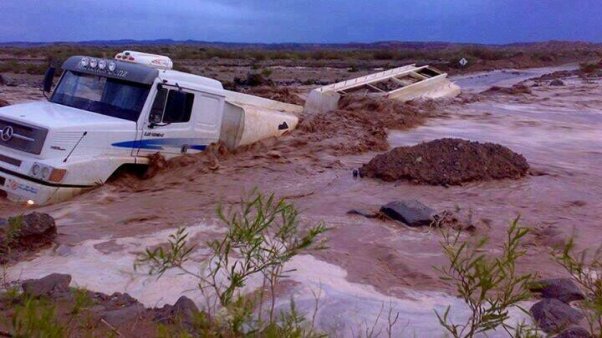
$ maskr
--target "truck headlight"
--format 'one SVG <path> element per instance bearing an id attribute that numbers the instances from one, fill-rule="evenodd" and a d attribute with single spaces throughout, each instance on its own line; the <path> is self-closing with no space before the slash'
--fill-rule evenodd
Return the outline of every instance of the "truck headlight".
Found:
<path id="1" fill-rule="evenodd" d="M 36 178 L 44 180 L 50 182 L 61 182 L 64 178 L 67 172 L 67 169 L 60 169 L 54 168 L 50 166 L 38 163 L 34 163 L 31 170 L 31 175 Z"/>
<path id="2" fill-rule="evenodd" d="M 48 179 L 50 175 L 50 171 L 51 171 L 49 167 L 45 167 L 42 169 L 42 173 L 41 177 L 45 180 L 47 180 Z"/>
<path id="3" fill-rule="evenodd" d="M 41 173 L 41 169 L 40 165 L 36 164 L 34 164 L 32 168 L 32 173 L 34 177 L 39 177 L 40 173 Z"/>

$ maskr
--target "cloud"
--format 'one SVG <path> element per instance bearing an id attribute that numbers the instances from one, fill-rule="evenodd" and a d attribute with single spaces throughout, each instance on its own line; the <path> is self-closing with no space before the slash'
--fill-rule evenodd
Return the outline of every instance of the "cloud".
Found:
<path id="1" fill-rule="evenodd" d="M 556 39 L 602 41 L 602 32 L 599 28 L 598 18 L 602 15 L 602 4 L 594 0 L 570 2 L 560 0 L 534 1 L 512 0 L 382 0 L 378 1 L 360 0 L 187 0 L 170 1 L 166 0 L 81 0 L 77 1 L 47 0 L 0 0 L 0 41 L 70 41 L 124 39 L 158 39 L 162 38 L 236 42 L 334 42 L 400 40 L 411 41 L 424 40 L 495 43 Z"/>

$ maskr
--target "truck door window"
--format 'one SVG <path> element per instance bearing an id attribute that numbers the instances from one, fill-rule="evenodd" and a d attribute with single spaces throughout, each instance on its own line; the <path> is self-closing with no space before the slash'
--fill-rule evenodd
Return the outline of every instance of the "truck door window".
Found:
<path id="1" fill-rule="evenodd" d="M 156 123 L 182 123 L 190 121 L 191 113 L 194 100 L 194 94 L 176 90 L 168 90 L 164 88 L 158 90 L 157 95 L 153 104 L 149 118 L 149 122 Z"/>
<path id="2" fill-rule="evenodd" d="M 163 113 L 165 109 L 165 104 L 168 90 L 164 88 L 160 88 L 157 92 L 149 117 L 149 122 L 154 123 L 161 123 L 163 117 Z"/>

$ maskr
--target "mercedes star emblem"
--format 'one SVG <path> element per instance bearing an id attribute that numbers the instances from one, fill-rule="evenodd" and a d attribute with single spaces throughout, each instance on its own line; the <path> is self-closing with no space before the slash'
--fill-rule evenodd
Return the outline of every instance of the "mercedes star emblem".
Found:
<path id="1" fill-rule="evenodd" d="M 7 126 L 1 130 L 0 133 L 0 139 L 5 142 L 7 142 L 11 140 L 13 136 L 14 132 L 13 127 L 11 126 Z"/>

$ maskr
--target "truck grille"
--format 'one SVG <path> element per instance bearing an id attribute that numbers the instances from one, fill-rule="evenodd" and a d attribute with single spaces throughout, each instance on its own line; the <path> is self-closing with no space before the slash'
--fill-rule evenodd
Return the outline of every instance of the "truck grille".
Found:
<path id="1" fill-rule="evenodd" d="M 22 123 L 18 123 L 3 119 L 0 119 L 0 146 L 3 146 L 22 151 L 38 155 L 41 153 L 48 130 L 43 128 L 33 126 Z"/>

